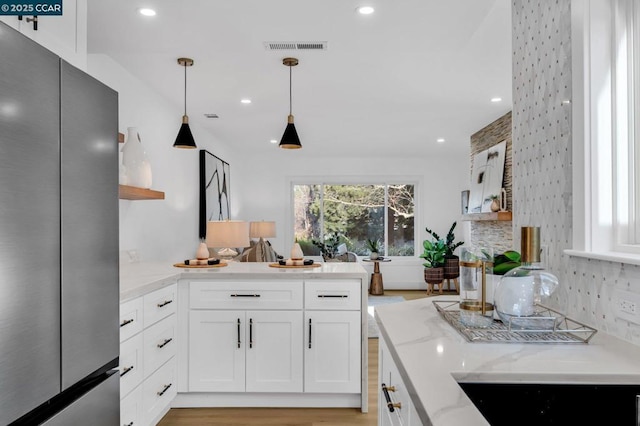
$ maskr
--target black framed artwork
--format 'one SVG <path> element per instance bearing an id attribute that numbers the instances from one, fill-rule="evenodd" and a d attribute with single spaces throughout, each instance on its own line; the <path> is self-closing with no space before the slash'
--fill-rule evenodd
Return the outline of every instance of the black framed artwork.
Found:
<path id="1" fill-rule="evenodd" d="M 200 188 L 199 213 L 199 238 L 206 238 L 207 221 L 211 221 L 226 220 L 230 218 L 230 164 L 206 150 L 200 150 L 199 156 Z"/>

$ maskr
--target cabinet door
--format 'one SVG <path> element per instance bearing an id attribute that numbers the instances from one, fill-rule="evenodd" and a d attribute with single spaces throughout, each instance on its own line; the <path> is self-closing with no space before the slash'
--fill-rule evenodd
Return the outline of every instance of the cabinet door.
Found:
<path id="1" fill-rule="evenodd" d="M 359 393 L 361 389 L 361 334 L 361 319 L 360 312 L 352 311 L 306 311 L 305 316 L 305 392 L 348 393 Z"/>
<path id="2" fill-rule="evenodd" d="M 27 14 L 22 21 L 17 21 L 17 17 L 13 17 L 19 24 L 20 31 L 25 35 L 81 69 L 86 69 L 87 32 L 87 1 L 69 0 L 62 0 L 63 15 L 50 16 L 44 15 L 38 17 L 38 30 L 34 30 L 33 24 L 25 20 L 32 17 Z"/>
<path id="3" fill-rule="evenodd" d="M 246 367 L 246 392 L 303 392 L 303 353 L 301 343 L 303 335 L 302 328 L 302 311 L 248 311 L 246 315 L 247 320 Z"/>
<path id="4" fill-rule="evenodd" d="M 245 388 L 245 311 L 189 311 L 189 391 L 214 392 L 243 392 Z"/>

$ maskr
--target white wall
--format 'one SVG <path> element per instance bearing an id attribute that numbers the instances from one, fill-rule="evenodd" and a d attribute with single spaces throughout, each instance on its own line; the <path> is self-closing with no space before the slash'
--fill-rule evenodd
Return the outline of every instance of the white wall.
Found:
<path id="1" fill-rule="evenodd" d="M 270 239 L 278 253 L 288 256 L 293 237 L 291 226 L 291 193 L 289 183 L 295 177 L 329 177 L 335 181 L 339 179 L 394 177 L 418 182 L 420 190 L 416 195 L 419 210 L 415 226 L 419 229 L 417 254 L 421 254 L 421 241 L 429 237 L 423 229 L 427 226 L 444 236 L 452 222 L 460 219 L 460 192 L 468 188 L 469 175 L 468 152 L 459 155 L 404 158 L 341 158 L 337 152 L 335 157 L 304 159 L 304 149 L 300 152 L 281 150 L 275 146 L 271 156 L 257 158 L 245 153 L 240 155 L 194 123 L 192 118 L 191 128 L 199 148 L 205 148 L 231 164 L 231 192 L 232 218 L 247 220 L 276 220 L 278 237 Z M 88 55 L 88 72 L 95 77 L 119 92 L 119 129 L 126 134 L 126 127 L 137 127 L 153 170 L 153 188 L 165 192 L 165 201 L 120 201 L 120 250 L 137 250 L 141 260 L 178 262 L 194 255 L 198 240 L 198 150 L 176 150 L 172 146 L 180 124 L 183 106 L 163 98 L 106 55 Z M 382 265 L 385 288 L 425 288 L 421 258 L 395 259 L 390 263 Z M 458 221 L 457 236 L 464 239 L 465 224 Z M 362 264 L 371 272 L 371 264 Z"/>
<path id="2" fill-rule="evenodd" d="M 460 222 L 460 192 L 468 188 L 469 176 L 468 152 L 459 155 L 447 157 L 442 156 L 403 158 L 340 158 L 338 153 L 332 158 L 302 159 L 302 152 L 281 150 L 274 146 L 274 153 L 269 157 L 254 158 L 248 157 L 231 164 L 231 180 L 240 186 L 240 191 L 231 194 L 232 201 L 241 198 L 240 218 L 247 220 L 276 220 L 277 237 L 270 240 L 277 252 L 288 257 L 293 240 L 291 195 L 290 182 L 292 178 L 305 177 L 313 178 L 328 177 L 334 182 L 339 182 L 341 178 L 348 180 L 368 177 L 372 182 L 379 178 L 397 177 L 399 181 L 406 179 L 419 182 L 419 190 L 416 194 L 418 209 L 415 226 L 419 229 L 417 255 L 421 253 L 422 240 L 430 238 L 423 229 L 427 226 L 444 236 L 453 222 L 458 220 L 457 236 L 462 239 L 464 226 Z M 395 259 L 390 263 L 381 265 L 385 288 L 426 288 L 423 278 L 423 269 L 421 259 L 417 258 L 403 260 Z M 371 264 L 363 264 L 364 268 L 372 269 Z"/>
<path id="3" fill-rule="evenodd" d="M 152 168 L 153 176 L 152 189 L 165 191 L 165 200 L 141 201 L 120 200 L 120 250 L 136 249 L 141 260 L 154 260 L 178 262 L 193 256 L 198 245 L 198 211 L 199 199 L 198 150 L 188 150 L 176 149 L 172 146 L 181 123 L 182 105 L 177 102 L 171 102 L 157 94 L 142 81 L 135 77 L 106 55 L 88 55 L 88 73 L 119 92 L 119 130 L 126 134 L 127 127 L 137 127 Z M 233 164 L 234 154 L 220 141 L 192 122 L 190 126 L 198 147 L 209 151 Z M 239 191 L 234 188 L 232 180 L 232 193 Z"/>

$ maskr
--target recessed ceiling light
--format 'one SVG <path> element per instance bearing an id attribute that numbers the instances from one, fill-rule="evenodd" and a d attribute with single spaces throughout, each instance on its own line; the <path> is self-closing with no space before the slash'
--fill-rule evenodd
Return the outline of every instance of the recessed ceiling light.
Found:
<path id="1" fill-rule="evenodd" d="M 445 141 L 445 139 L 443 138 L 439 138 L 435 141 L 439 143 L 444 143 Z"/>
<path id="2" fill-rule="evenodd" d="M 250 104 L 253 102 L 249 99 L 243 99 L 242 98 L 241 103 L 246 104 Z"/>
<path id="3" fill-rule="evenodd" d="M 369 6 L 361 6 L 356 9 L 358 13 L 365 15 L 373 14 L 375 10 L 373 7 Z"/>
<path id="4" fill-rule="evenodd" d="M 270 142 L 270 143 L 275 144 L 279 142 L 275 139 L 271 139 Z"/>
<path id="5" fill-rule="evenodd" d="M 498 97 L 493 97 L 495 98 L 491 98 L 491 102 L 495 103 L 503 101 L 502 100 L 502 98 Z"/>
<path id="6" fill-rule="evenodd" d="M 156 11 L 154 9 L 148 8 L 141 8 L 137 10 L 141 15 L 151 17 L 156 15 Z"/>

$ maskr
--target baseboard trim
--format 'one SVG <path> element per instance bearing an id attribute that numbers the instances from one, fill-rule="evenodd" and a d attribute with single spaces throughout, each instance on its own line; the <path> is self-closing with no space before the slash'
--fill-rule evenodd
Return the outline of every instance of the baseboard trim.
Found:
<path id="1" fill-rule="evenodd" d="M 357 408 L 361 407 L 361 394 L 311 394 L 277 393 L 270 394 L 260 393 L 178 393 L 172 403 L 172 408 L 218 407 L 293 407 L 300 408 L 304 407 L 325 408 L 329 407 L 348 408 Z"/>

